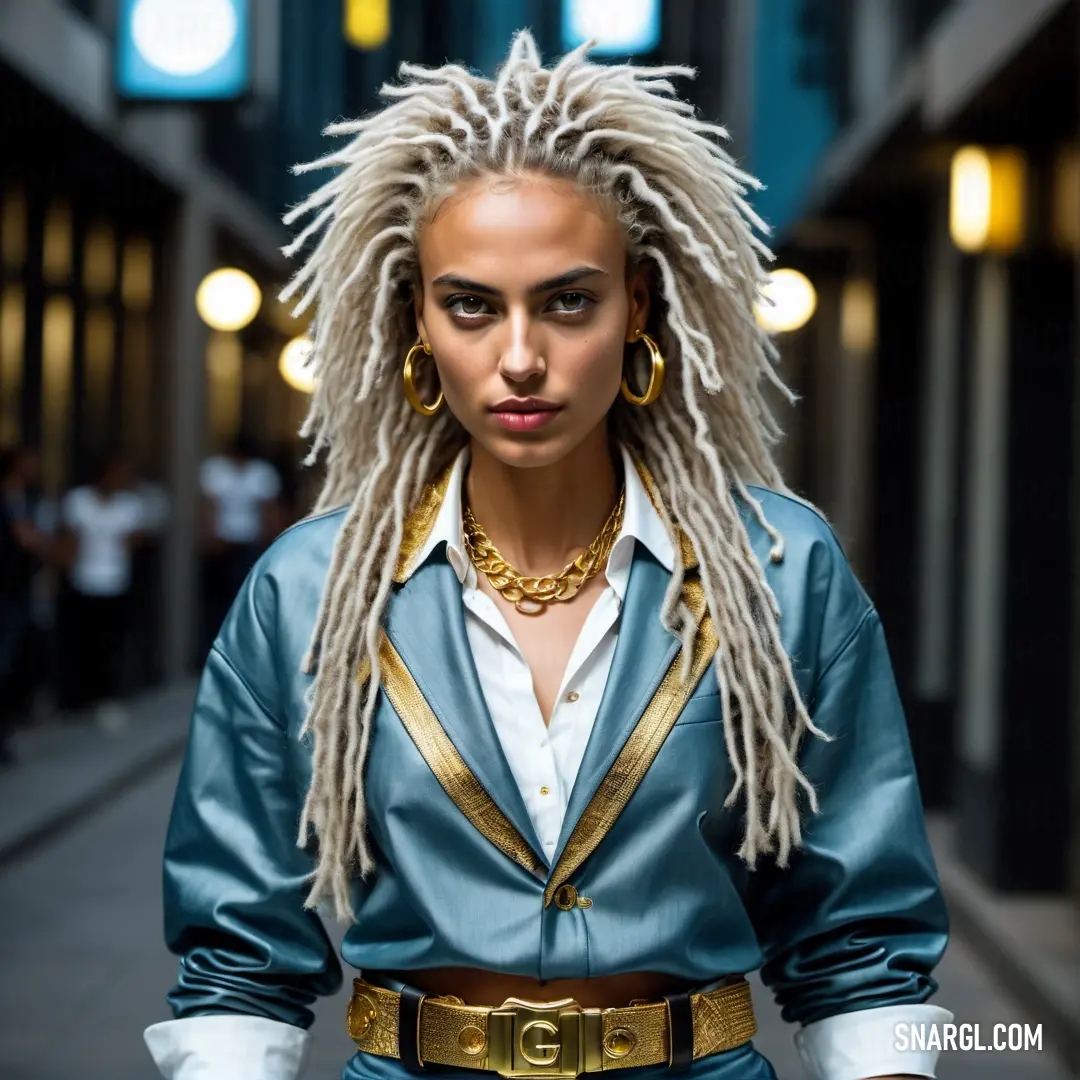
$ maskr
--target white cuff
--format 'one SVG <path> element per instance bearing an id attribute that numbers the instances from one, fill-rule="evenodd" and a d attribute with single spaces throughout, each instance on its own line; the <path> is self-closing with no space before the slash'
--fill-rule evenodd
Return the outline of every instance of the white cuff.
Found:
<path id="1" fill-rule="evenodd" d="M 187 1018 L 159 1023 L 145 1029 L 144 1040 L 157 1066 L 165 1080 L 299 1080 L 306 1065 L 313 1039 L 311 1033 L 293 1025 L 256 1016 L 236 1014 L 221 1014 Z"/>
<path id="2" fill-rule="evenodd" d="M 808 1024 L 795 1034 L 795 1043 L 806 1071 L 811 1080 L 857 1080 L 901 1074 L 933 1078 L 939 1049 L 921 1049 L 923 1045 L 940 1046 L 940 1040 L 917 1039 L 907 1025 L 932 1025 L 952 1022 L 954 1014 L 937 1006 L 922 1003 L 872 1008 L 833 1016 Z"/>

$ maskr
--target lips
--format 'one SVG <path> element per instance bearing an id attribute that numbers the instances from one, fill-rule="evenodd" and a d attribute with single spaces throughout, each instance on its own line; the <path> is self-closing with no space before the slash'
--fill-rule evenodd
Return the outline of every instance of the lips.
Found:
<path id="1" fill-rule="evenodd" d="M 530 413 L 555 411 L 562 407 L 540 398 L 529 397 L 522 399 L 514 398 L 506 399 L 491 407 L 491 411 L 495 413 Z"/>
<path id="2" fill-rule="evenodd" d="M 507 399 L 491 407 L 491 412 L 497 422 L 509 431 L 533 431 L 545 426 L 557 416 L 562 407 L 550 402 L 535 398 Z"/>

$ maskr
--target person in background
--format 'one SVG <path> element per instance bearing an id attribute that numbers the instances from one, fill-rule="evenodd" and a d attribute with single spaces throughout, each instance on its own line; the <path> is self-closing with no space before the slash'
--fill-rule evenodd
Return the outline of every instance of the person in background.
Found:
<path id="1" fill-rule="evenodd" d="M 32 494 L 40 475 L 40 459 L 36 450 L 28 446 L 20 446 L 0 453 L 0 765 L 13 763 L 14 757 L 11 740 L 18 712 L 25 697 L 24 662 L 32 627 L 31 608 L 31 585 L 35 573 L 49 552 L 50 538 L 35 525 Z"/>
<path id="2" fill-rule="evenodd" d="M 203 571 L 204 653 L 208 650 L 241 585 L 260 554 L 283 526 L 279 499 L 283 490 L 277 469 L 259 456 L 253 441 L 247 435 L 239 435 L 222 454 L 208 458 L 203 464 L 200 475 L 201 503 L 201 534 L 204 558 Z"/>
<path id="3" fill-rule="evenodd" d="M 127 637 L 128 605 L 132 581 L 132 551 L 144 538 L 143 502 L 133 490 L 129 466 L 122 454 L 108 454 L 95 471 L 91 484 L 72 489 L 61 502 L 58 547 L 67 578 L 61 623 L 61 707 L 77 709 L 95 706 L 97 722 L 106 730 L 117 730 L 127 722 L 127 711 L 122 702 L 124 659 Z"/>

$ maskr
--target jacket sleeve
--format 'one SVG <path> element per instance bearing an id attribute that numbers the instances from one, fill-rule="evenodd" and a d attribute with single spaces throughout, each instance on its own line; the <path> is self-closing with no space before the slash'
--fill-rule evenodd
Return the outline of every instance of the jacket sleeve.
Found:
<path id="1" fill-rule="evenodd" d="M 246 1031 L 260 1031 L 293 1050 L 304 1045 L 304 1030 L 314 1021 L 310 1006 L 316 996 L 335 993 L 342 983 L 341 967 L 317 913 L 303 908 L 313 856 L 295 845 L 303 792 L 294 771 L 288 726 L 279 711 L 278 664 L 273 642 L 275 587 L 256 569 L 245 584 L 207 660 L 196 697 L 189 738 L 167 834 L 164 863 L 165 938 L 169 949 L 180 957 L 178 982 L 167 998 L 189 1048 L 193 1031 L 204 1055 L 215 1054 L 213 1033 L 226 1030 L 221 1023 L 198 1023 L 200 1018 L 228 1016 L 248 1018 Z M 203 1071 L 165 1073 L 171 1076 L 230 1076 L 234 1080 L 270 1077 L 270 1072 L 219 1070 L 207 1059 Z M 165 1034 L 157 1024 L 159 1047 Z M 176 1043 L 174 1026 L 167 1042 Z"/>
<path id="2" fill-rule="evenodd" d="M 816 724 L 834 738 L 829 742 L 807 735 L 799 764 L 819 795 L 819 813 L 804 815 L 803 843 L 785 870 L 769 865 L 750 875 L 749 908 L 764 952 L 763 981 L 773 990 L 784 1019 L 804 1026 L 795 1038 L 809 1074 L 821 1080 L 852 1080 L 898 1073 L 933 1077 L 934 1055 L 897 1054 L 896 1022 L 936 1022 L 952 1019 L 947 1011 L 923 1004 L 938 987 L 931 973 L 944 952 L 948 931 L 947 913 L 926 832 L 908 735 L 879 616 L 868 604 L 838 651 L 821 669 L 808 702 Z"/>

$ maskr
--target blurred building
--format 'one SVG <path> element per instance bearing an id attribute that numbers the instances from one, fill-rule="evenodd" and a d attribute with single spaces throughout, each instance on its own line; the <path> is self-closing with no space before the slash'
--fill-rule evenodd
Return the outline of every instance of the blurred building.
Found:
<path id="1" fill-rule="evenodd" d="M 114 80 L 120 0 L 10 0 L 0 6 L 0 243 L 0 441 L 26 440 L 42 446 L 48 492 L 55 495 L 80 481 L 95 455 L 120 445 L 144 476 L 165 481 L 173 508 L 166 540 L 157 667 L 174 677 L 190 666 L 196 618 L 196 489 L 199 461 L 243 429 L 255 433 L 267 455 L 294 463 L 306 398 L 280 378 L 277 361 L 284 343 L 304 330 L 273 299 L 288 273 L 279 249 L 289 238 L 279 222 L 290 196 L 287 165 L 305 156 L 323 124 L 344 110 L 339 4 L 328 5 L 319 19 L 310 0 L 260 0 L 253 28 L 251 89 L 238 103 L 131 102 L 119 97 Z M 240 332 L 211 331 L 196 312 L 195 292 L 206 274 L 220 267 L 240 267 L 260 284 L 263 300 L 259 313 Z"/>
<path id="2" fill-rule="evenodd" d="M 190 667 L 197 612 L 196 496 L 198 463 L 241 431 L 256 435 L 265 453 L 289 473 L 295 470 L 306 397 L 284 381 L 278 370 L 282 348 L 306 328 L 275 300 L 290 271 L 279 250 L 289 239 L 280 217 L 309 193 L 321 176 L 294 177 L 288 167 L 326 152 L 321 129 L 330 121 L 375 106 L 378 85 L 394 75 L 400 59 L 439 62 L 450 56 L 493 70 L 517 27 L 531 24 L 548 55 L 559 48 L 560 6 L 541 0 L 389 0 L 361 6 L 389 13 L 383 37 L 357 49 L 344 34 L 344 0 L 220 0 L 249 19 L 244 46 L 251 67 L 245 91 L 234 100 L 134 100 L 120 93 L 123 41 L 134 21 L 132 0 L 7 0 L 0 8 L 0 254 L 0 444 L 24 440 L 42 446 L 48 491 L 55 496 L 81 480 L 96 454 L 121 446 L 144 475 L 165 482 L 173 507 L 165 544 L 160 640 L 151 647 L 169 678 Z M 262 296 L 257 315 L 240 330 L 210 329 L 196 311 L 196 291 L 207 274 L 222 267 L 241 269 L 258 283 Z M 308 474 L 299 480 L 294 507 L 301 513 L 316 489 L 317 477 Z"/>
<path id="3" fill-rule="evenodd" d="M 954 928 L 970 939 L 1075 1067 L 1080 1060 L 1080 1013 L 1077 1008 L 1075 915 L 1080 899 L 1080 141 L 1080 2 L 1073 0 L 733 0 L 725 6 L 721 116 L 733 134 L 735 154 L 768 185 L 754 204 L 771 226 L 779 265 L 802 271 L 816 288 L 817 310 L 801 329 L 780 336 L 784 374 L 803 399 L 787 417 L 786 476 L 826 512 L 881 613 L 907 712 L 922 790 L 949 870 L 947 884 Z"/>
<path id="4" fill-rule="evenodd" d="M 828 515 L 883 615 L 909 718 L 926 803 L 953 815 L 959 855 L 992 888 L 1080 894 L 1080 543 L 1080 380 L 1080 5 L 1073 0 L 734 0 L 726 6 L 724 118 L 733 132 L 736 154 L 768 185 L 755 204 L 772 227 L 780 264 L 802 270 L 816 287 L 818 306 L 810 322 L 781 341 L 787 376 L 804 398 L 788 419 L 787 473 Z"/>

